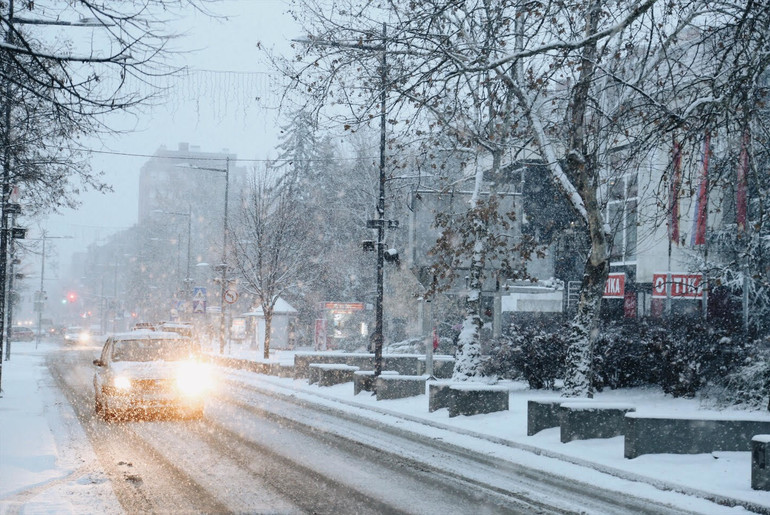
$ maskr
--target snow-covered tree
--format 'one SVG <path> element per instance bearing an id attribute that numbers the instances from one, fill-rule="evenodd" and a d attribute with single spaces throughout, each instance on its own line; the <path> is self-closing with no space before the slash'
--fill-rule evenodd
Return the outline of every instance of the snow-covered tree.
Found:
<path id="1" fill-rule="evenodd" d="M 387 86 L 392 103 L 390 118 L 397 124 L 396 112 L 404 119 L 467 136 L 477 125 L 457 123 L 482 116 L 484 106 L 494 110 L 485 121 L 503 124 L 502 133 L 509 136 L 507 152 L 528 152 L 546 164 L 548 172 L 542 181 L 554 181 L 568 200 L 588 238 L 589 248 L 576 315 L 572 321 L 564 394 L 591 395 L 593 349 L 601 298 L 609 268 L 610 228 L 606 223 L 599 194 L 619 152 L 624 166 L 635 167 L 659 148 L 669 148 L 672 130 L 694 148 L 706 129 L 726 120 L 741 97 L 743 79 L 766 66 L 767 5 L 760 3 L 631 1 L 592 0 L 563 3 L 467 0 L 454 2 L 393 0 L 383 3 L 336 2 L 332 10 L 323 1 L 306 0 L 302 11 L 310 45 L 314 56 L 296 76 L 314 94 L 332 91 L 330 84 L 338 84 L 346 95 L 335 94 L 357 119 L 367 119 L 377 105 L 382 51 L 388 55 Z M 472 95 L 478 91 L 494 91 L 501 103 L 488 95 Z M 480 139 L 469 137 L 477 146 Z"/>

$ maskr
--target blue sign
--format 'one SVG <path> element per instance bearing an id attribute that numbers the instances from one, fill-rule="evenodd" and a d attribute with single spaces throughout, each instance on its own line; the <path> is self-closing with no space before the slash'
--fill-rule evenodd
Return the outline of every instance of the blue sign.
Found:
<path id="1" fill-rule="evenodd" d="M 192 312 L 195 314 L 206 314 L 206 287 L 194 287 L 193 291 L 192 304 Z"/>

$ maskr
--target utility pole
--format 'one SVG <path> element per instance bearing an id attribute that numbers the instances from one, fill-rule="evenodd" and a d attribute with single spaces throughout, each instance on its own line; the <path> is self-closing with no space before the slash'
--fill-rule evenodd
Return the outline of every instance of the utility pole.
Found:
<path id="1" fill-rule="evenodd" d="M 38 293 L 38 298 L 36 299 L 35 306 L 38 312 L 38 319 L 36 339 L 36 349 L 40 342 L 42 331 L 42 326 L 43 306 L 45 301 L 44 282 L 45 267 L 46 247 L 46 235 L 44 231 L 42 237 L 41 260 L 41 266 L 40 287 Z"/>
<path id="2" fill-rule="evenodd" d="M 224 349 L 226 344 L 226 330 L 227 326 L 225 318 L 225 294 L 227 286 L 226 282 L 227 276 L 227 255 L 228 233 L 228 215 L 229 193 L 229 156 L 226 160 L 225 177 L 225 185 L 223 226 L 222 269 L 220 292 L 220 354 L 224 353 Z"/>
<path id="3" fill-rule="evenodd" d="M 387 98 L 386 81 L 387 75 L 386 26 L 383 22 L 382 33 L 382 49 L 380 78 L 381 82 L 380 103 L 380 148 L 379 171 L 379 194 L 377 208 L 377 267 L 377 293 L 375 311 L 375 319 L 374 378 L 378 377 L 382 372 L 383 327 L 384 277 L 384 265 L 385 181 L 386 124 L 386 104 Z"/>
<path id="4" fill-rule="evenodd" d="M 39 240 L 42 241 L 41 250 L 41 261 L 40 284 L 39 290 L 35 295 L 35 309 L 38 314 L 36 341 L 36 349 L 39 344 L 42 336 L 42 322 L 44 309 L 46 298 L 46 294 L 44 286 L 45 275 L 46 241 L 49 239 L 70 239 L 72 236 L 48 236 L 44 230 Z"/>
<path id="5" fill-rule="evenodd" d="M 5 128 L 3 141 L 4 147 L 2 182 L 0 197 L 2 204 L 2 214 L 0 218 L 0 394 L 2 394 L 2 364 L 3 360 L 2 341 L 5 334 L 6 294 L 6 275 L 8 240 L 8 211 L 7 206 L 10 194 L 10 175 L 11 141 L 10 129 L 11 125 L 11 99 L 12 93 L 11 82 L 8 78 L 11 70 L 10 59 L 6 57 L 3 76 L 5 84 L 4 93 L 4 121 Z M 9 46 L 14 45 L 14 0 L 8 0 L 8 13 L 5 43 Z"/>
<path id="6" fill-rule="evenodd" d="M 381 52 L 380 85 L 380 145 L 378 195 L 376 207 L 377 218 L 373 220 L 367 220 L 367 228 L 377 229 L 377 239 L 374 243 L 370 241 L 364 242 L 364 250 L 374 250 L 376 254 L 376 280 L 375 327 L 373 335 L 374 343 L 374 378 L 378 377 L 382 370 L 382 353 L 384 338 L 383 329 L 384 272 L 385 250 L 385 229 L 394 229 L 399 227 L 398 220 L 385 220 L 386 148 L 386 114 L 387 92 L 387 25 L 383 22 L 381 34 L 382 45 L 373 45 L 340 43 L 332 41 L 297 39 L 293 40 L 304 44 L 344 48 L 366 51 Z"/>
<path id="7" fill-rule="evenodd" d="M 224 173 L 225 179 L 223 222 L 223 233 L 222 256 L 220 284 L 220 317 L 219 340 L 220 354 L 224 353 L 224 349 L 227 341 L 226 334 L 225 311 L 225 294 L 227 286 L 227 256 L 228 234 L 229 178 L 230 158 L 228 155 L 225 161 L 225 169 L 202 166 L 192 165 L 181 167 L 186 168 Z M 188 269 L 188 280 L 189 278 L 189 267 Z"/>
<path id="8" fill-rule="evenodd" d="M 6 353 L 5 360 L 9 361 L 11 352 L 11 343 L 13 320 L 14 296 L 15 266 L 15 238 L 11 238 L 10 243 L 9 255 L 10 257 L 8 281 L 8 289 L 6 293 L 7 318 L 6 325 Z M 11 221 L 10 226 L 15 228 L 16 216 L 20 211 L 18 204 L 12 206 L 8 204 L 15 209 L 8 209 L 11 216 Z"/>

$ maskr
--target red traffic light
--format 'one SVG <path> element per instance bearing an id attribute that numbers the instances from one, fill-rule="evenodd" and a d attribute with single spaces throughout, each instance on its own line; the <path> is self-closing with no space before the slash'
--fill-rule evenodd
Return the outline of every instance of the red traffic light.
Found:
<path id="1" fill-rule="evenodd" d="M 74 292 L 68 292 L 66 297 L 68 302 L 70 302 L 71 303 L 76 301 L 77 299 L 77 294 Z"/>

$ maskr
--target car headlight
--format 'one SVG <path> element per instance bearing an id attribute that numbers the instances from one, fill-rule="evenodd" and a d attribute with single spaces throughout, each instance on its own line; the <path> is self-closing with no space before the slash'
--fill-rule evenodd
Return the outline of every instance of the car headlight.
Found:
<path id="1" fill-rule="evenodd" d="M 124 376 L 116 376 L 113 381 L 113 386 L 117 389 L 123 391 L 128 391 L 131 387 L 131 380 Z"/>
<path id="2" fill-rule="evenodd" d="M 210 387 L 210 378 L 208 369 L 205 365 L 195 362 L 187 362 L 179 365 L 177 372 L 177 386 L 181 392 L 187 395 L 199 395 L 204 391 Z"/>

